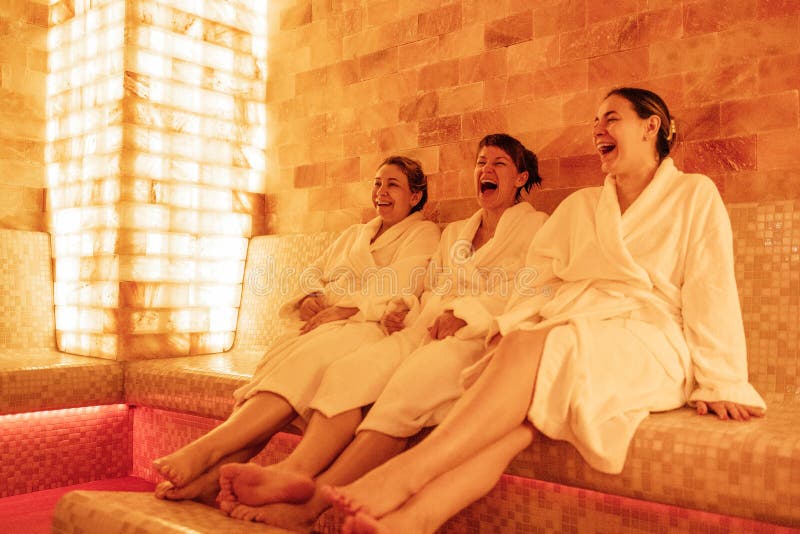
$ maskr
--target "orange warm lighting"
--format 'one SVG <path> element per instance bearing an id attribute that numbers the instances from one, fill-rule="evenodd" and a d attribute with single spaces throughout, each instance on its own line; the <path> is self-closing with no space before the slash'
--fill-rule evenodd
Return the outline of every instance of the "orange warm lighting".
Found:
<path id="1" fill-rule="evenodd" d="M 254 218 L 263 218 L 265 182 L 266 114 L 264 99 L 266 68 L 266 3 L 260 0 L 239 0 L 234 10 L 227 0 L 103 0 L 80 4 L 71 18 L 55 21 L 48 35 L 49 59 L 47 122 L 48 201 L 54 255 L 56 325 L 59 348 L 67 352 L 118 359 L 150 358 L 223 351 L 231 347 L 236 324 L 248 238 L 253 234 Z"/>

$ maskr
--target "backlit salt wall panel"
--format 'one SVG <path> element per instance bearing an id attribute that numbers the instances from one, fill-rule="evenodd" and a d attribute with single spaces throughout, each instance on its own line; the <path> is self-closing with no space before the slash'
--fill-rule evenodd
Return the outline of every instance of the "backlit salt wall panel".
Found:
<path id="1" fill-rule="evenodd" d="M 231 347 L 236 323 L 248 237 L 263 230 L 264 212 L 266 125 L 264 86 L 266 75 L 266 15 L 264 2 L 212 0 L 195 1 L 101 0 L 76 4 L 74 11 L 53 8 L 49 44 L 47 151 L 51 227 L 54 236 L 56 324 L 60 349 L 70 352 L 116 359 L 141 359 L 223 351 Z"/>

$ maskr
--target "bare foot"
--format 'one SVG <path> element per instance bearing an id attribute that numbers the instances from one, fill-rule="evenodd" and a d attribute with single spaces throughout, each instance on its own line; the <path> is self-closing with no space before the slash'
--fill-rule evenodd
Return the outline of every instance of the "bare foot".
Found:
<path id="1" fill-rule="evenodd" d="M 253 507 L 241 504 L 234 506 L 229 515 L 238 519 L 261 522 L 268 525 L 295 532 L 310 532 L 319 514 L 306 505 L 296 505 L 279 503 L 257 507 Z"/>
<path id="2" fill-rule="evenodd" d="M 413 532 L 415 534 L 435 534 L 437 527 L 431 525 L 428 517 L 424 514 L 418 514 L 419 510 L 414 510 L 404 507 L 379 519 L 362 512 L 347 517 L 342 527 L 342 534 L 384 534 Z"/>
<path id="3" fill-rule="evenodd" d="M 360 511 L 363 505 L 360 503 L 352 501 L 343 488 L 330 486 L 326 485 L 321 487 L 320 490 L 321 495 L 335 508 L 348 515 L 353 515 Z"/>
<path id="4" fill-rule="evenodd" d="M 183 487 L 175 487 L 173 483 L 169 481 L 163 481 L 158 484 L 154 492 L 156 498 L 170 500 L 193 500 L 213 506 L 215 503 L 215 498 L 219 488 L 215 474 L 206 473 Z"/>
<path id="5" fill-rule="evenodd" d="M 374 470 L 349 485 L 337 487 L 326 486 L 320 489 L 322 494 L 333 506 L 349 515 L 354 515 L 361 512 L 378 519 L 398 508 L 414 495 L 417 489 L 405 486 L 404 482 L 408 481 L 408 477 L 384 477 L 376 474 L 380 469 Z M 385 483 L 387 479 L 392 481 L 388 484 Z"/>
<path id="6" fill-rule="evenodd" d="M 274 466 L 262 467 L 253 463 L 231 463 L 220 467 L 220 501 L 234 499 L 239 503 L 250 506 L 261 506 L 267 504 L 280 502 L 297 504 L 308 501 L 315 493 L 316 485 L 310 477 L 287 470 L 283 470 Z"/>
<path id="7" fill-rule="evenodd" d="M 181 487 L 186 485 L 191 482 L 202 474 L 210 467 L 216 463 L 215 459 L 211 458 L 207 455 L 194 450 L 191 444 L 168 455 L 157 459 L 153 461 L 153 465 L 160 475 L 172 483 L 176 487 Z"/>

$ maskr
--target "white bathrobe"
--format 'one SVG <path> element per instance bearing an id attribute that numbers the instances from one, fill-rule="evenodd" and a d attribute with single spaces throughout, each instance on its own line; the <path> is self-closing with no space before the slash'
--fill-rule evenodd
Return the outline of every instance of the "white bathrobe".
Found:
<path id="1" fill-rule="evenodd" d="M 726 400 L 765 409 L 764 401 L 748 382 L 744 331 L 735 280 L 730 220 L 714 183 L 705 176 L 681 173 L 667 157 L 660 165 L 652 181 L 624 214 L 620 213 L 614 177 L 607 177 L 603 187 L 582 189 L 563 201 L 533 241 L 527 262 L 538 271 L 538 278 L 524 293 L 512 299 L 506 312 L 497 318 L 493 329 L 505 334 L 516 329 L 539 329 L 556 325 L 547 336 L 528 419 L 548 437 L 570 441 L 592 467 L 605 472 L 620 473 L 635 429 L 650 411 L 670 410 L 697 400 Z M 484 364 L 484 360 L 465 373 L 467 383 Z"/>
<path id="2" fill-rule="evenodd" d="M 303 271 L 300 283 L 301 289 L 281 307 L 280 315 L 290 320 L 286 333 L 277 339 L 262 359 L 249 383 L 235 391 L 234 395 L 238 405 L 259 392 L 268 391 L 284 397 L 304 420 L 310 416 L 309 403 L 316 393 L 319 382 L 326 368 L 338 358 L 386 337 L 378 322 L 390 304 L 400 297 L 414 302 L 423 289 L 427 265 L 439 242 L 440 232 L 436 224 L 425 220 L 418 211 L 397 223 L 371 243 L 381 224 L 381 218 L 376 218 L 365 224 L 353 225 L 342 233 L 316 263 Z M 321 292 L 329 306 L 358 307 L 358 312 L 349 318 L 325 323 L 301 336 L 299 330 L 304 323 L 300 319 L 298 304 L 304 296 L 314 292 Z"/>
<path id="3" fill-rule="evenodd" d="M 463 370 L 483 354 L 483 341 L 492 323 L 493 317 L 502 311 L 514 289 L 518 274 L 533 236 L 547 218 L 546 214 L 538 212 L 527 203 L 521 203 L 506 210 L 498 223 L 494 237 L 477 250 L 472 250 L 472 241 L 481 223 L 482 209 L 468 219 L 450 224 L 443 233 L 439 248 L 430 265 L 427 287 L 419 317 L 409 327 L 332 364 L 326 373 L 312 407 L 329 417 L 345 411 L 375 403 L 359 430 L 369 429 L 400 437 L 412 436 L 425 426 L 438 424 L 457 398 L 463 393 L 460 377 Z M 439 340 L 431 340 L 427 329 L 448 309 L 467 323 L 452 336 Z"/>

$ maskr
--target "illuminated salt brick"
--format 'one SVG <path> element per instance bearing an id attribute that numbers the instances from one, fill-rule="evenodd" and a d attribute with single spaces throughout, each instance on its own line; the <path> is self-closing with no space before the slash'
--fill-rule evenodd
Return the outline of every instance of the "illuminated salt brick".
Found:
<path id="1" fill-rule="evenodd" d="M 138 153 L 133 155 L 128 154 L 122 161 L 122 171 L 128 174 L 143 176 L 156 179 L 166 178 L 169 164 L 167 159 L 161 156 L 149 154 Z"/>
<path id="2" fill-rule="evenodd" d="M 171 58 L 165 57 L 159 53 L 131 46 L 127 46 L 125 52 L 125 66 L 126 70 L 132 70 L 138 73 L 153 76 L 165 78 L 170 78 L 172 73 L 172 67 Z"/>
<path id="3" fill-rule="evenodd" d="M 252 219 L 248 214 L 236 213 L 210 212 L 203 212 L 199 214 L 198 229 L 200 234 L 207 235 L 250 236 L 252 227 Z"/>
<path id="4" fill-rule="evenodd" d="M 114 280 L 118 277 L 119 269 L 119 256 L 95 256 L 93 257 L 83 257 L 79 259 L 79 265 L 78 280 L 105 281 Z M 60 261 L 57 258 L 56 262 Z"/>
<path id="5" fill-rule="evenodd" d="M 201 85 L 205 77 L 205 70 L 203 66 L 194 62 L 173 58 L 171 59 L 172 69 L 172 80 L 190 85 Z"/>
<path id="6" fill-rule="evenodd" d="M 236 284 L 242 280 L 245 262 L 243 261 L 227 260 L 229 261 L 197 261 L 195 264 L 196 273 L 193 281 L 209 283 Z"/>
<path id="7" fill-rule="evenodd" d="M 194 248 L 194 237 L 187 235 L 170 234 L 165 232 L 144 232 L 133 230 L 120 230 L 120 240 L 119 253 L 127 255 L 149 255 L 154 256 L 175 254 L 186 256 L 192 255 Z"/>
<path id="8" fill-rule="evenodd" d="M 219 306 L 235 307 L 239 305 L 241 297 L 242 288 L 242 284 L 224 285 L 198 284 L 192 284 L 190 287 L 190 298 L 189 305 L 206 307 Z"/>
<path id="9" fill-rule="evenodd" d="M 121 281 L 119 285 L 120 291 L 120 306 L 126 308 L 164 308 L 172 306 L 190 306 L 190 286 L 185 283 L 170 283 L 154 282 L 150 283 L 134 281 Z"/>
<path id="10" fill-rule="evenodd" d="M 147 309 L 149 310 L 136 310 L 124 309 L 120 311 L 122 332 L 136 334 L 159 333 L 167 331 L 168 326 L 168 312 L 163 310 Z"/>
<path id="11" fill-rule="evenodd" d="M 98 282 L 74 281 L 72 282 L 56 282 L 54 285 L 54 300 L 56 305 L 73 306 L 86 306 L 100 308 L 115 308 L 119 303 L 119 284 L 116 282 Z"/>
<path id="12" fill-rule="evenodd" d="M 121 228 L 132 228 L 152 230 L 167 230 L 170 225 L 170 211 L 169 207 L 151 204 L 139 204 L 126 202 L 122 202 L 118 204 L 119 214 L 119 221 L 118 226 Z"/>
<path id="13" fill-rule="evenodd" d="M 161 257 L 131 256 L 122 256 L 120 260 L 120 268 L 119 272 L 120 280 L 146 282 L 172 281 L 169 277 L 170 271 L 169 260 Z M 183 274 L 177 282 L 191 280 L 194 275 L 193 270 L 182 273 Z"/>
<path id="14" fill-rule="evenodd" d="M 196 243 L 196 253 L 199 258 L 208 259 L 215 259 L 222 258 L 244 260 L 246 256 L 248 244 L 248 239 L 244 237 L 232 236 L 218 237 L 220 236 L 198 236 Z"/>
<path id="15" fill-rule="evenodd" d="M 182 210 L 173 209 L 171 212 L 170 223 L 168 229 L 171 232 L 177 233 L 200 234 L 200 215 L 198 211 L 194 210 L 180 209 Z"/>
<path id="16" fill-rule="evenodd" d="M 150 232 L 146 234 L 145 249 L 142 254 L 149 255 L 165 254 L 175 257 L 190 257 L 195 255 L 196 249 L 196 238 L 190 235 L 172 234 Z"/>
<path id="17" fill-rule="evenodd" d="M 120 336 L 119 345 L 120 354 L 124 355 L 125 359 L 133 360 L 153 358 L 162 358 L 184 356 L 190 355 L 191 344 L 190 333 L 172 333 L 170 334 L 124 334 Z"/>
<path id="18" fill-rule="evenodd" d="M 52 213 L 52 226 L 56 234 L 73 234 L 79 232 L 82 228 L 82 216 L 83 212 L 81 208 L 73 208 L 59 211 Z"/>
<path id="19" fill-rule="evenodd" d="M 172 160 L 169 165 L 170 179 L 177 181 L 192 183 L 197 183 L 201 181 L 202 171 L 202 165 L 197 162 L 181 160 Z"/>
<path id="20" fill-rule="evenodd" d="M 241 284 L 222 285 L 218 284 L 178 283 L 153 282 L 149 283 L 141 282 L 120 282 L 120 305 L 129 308 L 173 308 L 200 307 L 209 308 L 217 306 L 234 308 L 238 306 L 241 298 Z"/>
<path id="21" fill-rule="evenodd" d="M 112 230 L 98 230 L 96 231 L 84 231 L 74 234 L 65 234 L 52 236 L 52 248 L 54 257 L 61 258 L 75 256 L 114 255 L 117 251 L 117 234 Z"/>
<path id="22" fill-rule="evenodd" d="M 55 313 L 56 323 L 59 329 L 75 332 L 87 332 L 100 333 L 114 331 L 116 320 L 111 314 L 117 313 L 113 310 L 107 311 L 101 308 L 93 308 L 73 306 L 55 306 Z"/>

